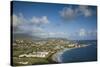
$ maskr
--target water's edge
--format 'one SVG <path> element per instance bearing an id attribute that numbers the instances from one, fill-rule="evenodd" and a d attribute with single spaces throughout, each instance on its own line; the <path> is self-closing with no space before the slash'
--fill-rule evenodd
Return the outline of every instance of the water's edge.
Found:
<path id="1" fill-rule="evenodd" d="M 58 51 L 54 54 L 52 56 L 52 60 L 59 63 L 62 63 L 62 56 L 65 52 L 75 49 L 79 49 L 77 48 L 65 48 L 62 50 Z M 89 45 L 85 46 L 86 47 L 91 45 Z M 80 48 L 84 48 L 85 47 L 80 47 Z"/>

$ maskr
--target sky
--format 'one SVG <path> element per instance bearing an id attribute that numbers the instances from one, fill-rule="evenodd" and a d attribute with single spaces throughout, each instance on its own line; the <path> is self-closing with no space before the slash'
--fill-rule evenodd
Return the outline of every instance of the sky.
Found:
<path id="1" fill-rule="evenodd" d="M 46 38 L 50 37 L 57 38 L 65 38 L 73 40 L 93 40 L 97 39 L 97 7 L 95 6 L 82 5 L 66 4 L 56 4 L 44 3 L 28 2 L 14 1 L 12 5 L 13 6 L 12 10 L 13 10 L 12 14 L 13 24 L 13 33 L 14 35 L 18 34 L 18 35 L 22 34 L 31 35 L 34 39 L 34 35 L 36 37 Z"/>

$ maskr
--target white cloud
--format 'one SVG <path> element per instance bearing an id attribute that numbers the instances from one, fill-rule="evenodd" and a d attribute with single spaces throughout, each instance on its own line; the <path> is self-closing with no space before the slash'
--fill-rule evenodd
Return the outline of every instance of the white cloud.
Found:
<path id="1" fill-rule="evenodd" d="M 47 16 L 43 16 L 41 20 L 42 23 L 49 23 L 48 17 Z"/>
<path id="2" fill-rule="evenodd" d="M 47 37 L 48 34 L 44 31 L 45 30 L 40 27 L 28 26 L 19 26 L 17 30 L 13 32 L 16 34 L 21 34 L 21 33 L 33 36 L 42 37 Z"/>
<path id="3" fill-rule="evenodd" d="M 81 28 L 78 33 L 78 34 L 80 37 L 89 36 L 96 36 L 97 35 L 97 31 L 95 30 L 87 30 L 83 28 Z"/>
<path id="4" fill-rule="evenodd" d="M 86 36 L 87 34 L 86 30 L 82 28 L 82 29 L 79 30 L 79 36 Z"/>
<path id="5" fill-rule="evenodd" d="M 81 14 L 85 16 L 86 17 L 92 16 L 92 10 L 87 6 L 79 6 L 79 8 L 77 10 L 81 12 Z"/>
<path id="6" fill-rule="evenodd" d="M 12 16 L 13 18 L 13 26 L 16 26 L 20 24 L 21 22 L 19 21 L 21 21 L 18 16 L 14 15 Z"/>
<path id="7" fill-rule="evenodd" d="M 88 34 L 88 35 L 92 36 L 90 35 L 95 36 L 97 35 L 97 30 L 92 30 L 87 32 Z"/>
<path id="8" fill-rule="evenodd" d="M 64 32 L 48 32 L 47 35 L 48 33 L 48 37 L 60 37 L 67 38 L 68 37 L 66 33 Z"/>
<path id="9" fill-rule="evenodd" d="M 42 24 L 46 24 L 50 22 L 49 21 L 47 17 L 48 16 L 37 17 L 33 16 L 30 21 L 34 24 L 38 25 Z"/>
<path id="10" fill-rule="evenodd" d="M 31 24 L 32 25 L 40 25 L 49 23 L 48 17 L 46 16 L 39 17 L 33 16 L 32 18 L 28 19 L 25 18 L 22 13 L 17 14 L 19 15 L 13 14 L 12 16 L 13 22 L 13 26 L 17 26 L 22 24 L 22 25 L 26 24 L 27 25 Z"/>
<path id="11" fill-rule="evenodd" d="M 19 15 L 13 14 L 12 17 L 13 23 L 12 21 L 13 25 L 13 26 L 17 26 L 26 22 L 28 21 L 24 18 L 24 17 L 22 13 L 17 14 Z"/>
<path id="12" fill-rule="evenodd" d="M 65 19 L 69 20 L 74 18 L 76 14 L 76 11 L 70 7 L 69 8 L 65 7 L 64 7 L 62 11 L 60 11 L 61 16 Z"/>
<path id="13" fill-rule="evenodd" d="M 49 32 L 49 35 L 65 35 L 67 33 L 61 32 Z"/>
<path id="14" fill-rule="evenodd" d="M 64 7 L 60 12 L 61 17 L 65 19 L 66 20 L 72 20 L 80 16 L 89 17 L 93 15 L 93 11 L 87 6 L 83 5 L 79 6 L 75 7 L 77 8 L 68 7 Z"/>
<path id="15" fill-rule="evenodd" d="M 43 29 L 42 29 L 40 25 L 41 25 L 49 23 L 48 17 L 47 16 L 43 16 L 39 17 L 33 16 L 32 18 L 28 18 L 28 19 L 24 17 L 22 13 L 18 14 L 19 15 L 14 14 L 12 15 L 13 23 L 12 21 L 13 25 L 14 30 L 13 28 L 13 33 L 18 34 L 23 33 L 24 35 L 24 33 L 29 35 L 38 36 L 44 37 L 44 36 L 48 34 L 46 33 L 45 33 Z"/>
<path id="16" fill-rule="evenodd" d="M 40 33 L 45 31 L 41 28 L 37 27 L 33 27 L 32 32 L 35 33 Z"/>
<path id="17" fill-rule="evenodd" d="M 42 28 L 40 27 L 35 26 L 31 25 L 29 25 L 25 24 L 27 25 L 22 25 L 18 26 L 18 28 L 16 32 L 18 31 L 31 34 L 44 32 Z"/>

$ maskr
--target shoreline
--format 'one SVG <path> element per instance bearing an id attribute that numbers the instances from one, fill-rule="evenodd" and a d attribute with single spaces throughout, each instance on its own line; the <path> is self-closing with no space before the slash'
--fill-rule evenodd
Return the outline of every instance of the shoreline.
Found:
<path id="1" fill-rule="evenodd" d="M 54 54 L 53 54 L 51 58 L 52 58 L 52 60 L 59 63 L 62 62 L 61 59 L 62 54 L 66 51 L 68 51 L 72 49 L 76 49 L 74 48 L 65 48 L 62 50 L 58 51 Z"/>
<path id="2" fill-rule="evenodd" d="M 69 48 L 65 48 L 58 51 L 52 55 L 51 59 L 56 62 L 61 63 L 62 62 L 61 57 L 64 52 L 74 49 L 81 48 L 89 46 L 90 45 L 88 45 L 81 47 Z"/>

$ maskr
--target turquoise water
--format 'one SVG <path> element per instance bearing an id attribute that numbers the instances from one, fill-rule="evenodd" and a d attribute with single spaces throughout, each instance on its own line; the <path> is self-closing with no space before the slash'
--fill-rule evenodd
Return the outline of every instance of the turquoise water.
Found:
<path id="1" fill-rule="evenodd" d="M 84 40 L 84 44 L 90 44 L 90 45 L 86 47 L 78 48 L 67 51 L 64 52 L 61 57 L 61 62 L 65 63 L 68 62 L 76 62 L 89 61 L 96 61 L 97 59 L 97 42 L 96 41 L 92 41 L 88 42 L 89 41 L 85 42 Z M 82 43 L 83 43 L 83 42 L 82 41 Z"/>

